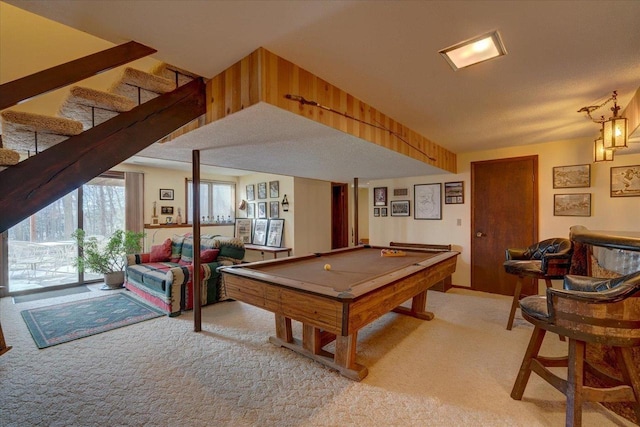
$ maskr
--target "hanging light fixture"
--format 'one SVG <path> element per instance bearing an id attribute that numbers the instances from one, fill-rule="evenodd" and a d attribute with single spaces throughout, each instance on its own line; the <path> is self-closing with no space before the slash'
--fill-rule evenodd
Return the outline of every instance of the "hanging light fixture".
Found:
<path id="1" fill-rule="evenodd" d="M 621 107 L 617 105 L 616 99 L 617 97 L 617 91 L 613 91 L 612 101 L 614 102 L 614 106 L 610 108 L 614 115 L 608 120 L 603 122 L 603 140 L 604 148 L 613 150 L 623 148 L 627 148 L 627 136 L 628 118 L 618 117 L 618 112 Z"/>
<path id="2" fill-rule="evenodd" d="M 614 150 L 604 148 L 604 141 L 602 135 L 603 132 L 601 128 L 600 136 L 595 140 L 594 147 L 594 162 L 614 161 Z"/>

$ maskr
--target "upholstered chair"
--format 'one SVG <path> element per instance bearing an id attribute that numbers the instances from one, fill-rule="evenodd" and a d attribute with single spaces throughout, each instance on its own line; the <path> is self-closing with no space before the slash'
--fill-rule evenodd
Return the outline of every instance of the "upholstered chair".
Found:
<path id="1" fill-rule="evenodd" d="M 536 285 L 539 279 L 545 280 L 547 288 L 552 288 L 552 280 L 561 280 L 569 272 L 573 247 L 572 242 L 565 238 L 550 238 L 542 241 L 526 248 L 506 250 L 506 260 L 503 265 L 506 272 L 518 276 L 507 326 L 507 330 L 511 330 L 522 289 L 524 278 L 535 279 Z"/>
<path id="2" fill-rule="evenodd" d="M 564 278 L 564 289 L 547 288 L 545 296 L 530 296 L 521 300 L 520 305 L 523 317 L 535 326 L 511 395 L 514 400 L 521 400 L 529 378 L 532 371 L 567 396 L 566 426 L 581 426 L 582 402 L 633 402 L 636 422 L 640 422 L 640 376 L 632 358 L 632 348 L 640 346 L 640 271 L 622 277 L 607 279 L 568 275 Z M 586 358 L 586 344 L 602 344 L 613 348 L 621 378 L 612 377 Z M 538 354 L 547 330 L 568 338 L 568 357 L 545 357 Z M 586 386 L 584 382 L 586 372 L 594 375 L 602 387 Z M 566 379 L 552 372 L 549 368 L 568 367 Z"/>

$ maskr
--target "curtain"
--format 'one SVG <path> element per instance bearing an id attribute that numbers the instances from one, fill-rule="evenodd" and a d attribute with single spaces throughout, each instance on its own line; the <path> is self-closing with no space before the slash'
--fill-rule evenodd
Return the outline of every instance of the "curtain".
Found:
<path id="1" fill-rule="evenodd" d="M 125 228 L 130 231 L 137 232 L 144 232 L 144 174 L 137 172 L 125 172 L 125 207 L 126 211 L 125 218 Z"/>

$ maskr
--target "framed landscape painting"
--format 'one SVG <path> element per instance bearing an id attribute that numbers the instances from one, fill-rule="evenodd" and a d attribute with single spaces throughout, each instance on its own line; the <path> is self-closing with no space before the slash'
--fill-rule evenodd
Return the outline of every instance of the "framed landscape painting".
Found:
<path id="1" fill-rule="evenodd" d="M 591 193 L 578 193 L 576 194 L 554 194 L 554 216 L 584 216 L 586 217 L 591 216 Z"/>
<path id="2" fill-rule="evenodd" d="M 553 167 L 553 188 L 573 188 L 590 187 L 590 164 L 581 164 L 583 165 L 563 166 Z"/>

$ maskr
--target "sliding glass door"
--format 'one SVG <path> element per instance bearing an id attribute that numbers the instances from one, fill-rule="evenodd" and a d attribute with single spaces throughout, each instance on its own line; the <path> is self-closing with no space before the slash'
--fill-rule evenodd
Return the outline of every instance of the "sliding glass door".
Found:
<path id="1" fill-rule="evenodd" d="M 70 193 L 8 230 L 7 249 L 2 261 L 7 265 L 8 275 L 8 292 L 12 294 L 52 287 L 72 286 L 87 281 L 102 279 L 101 275 L 88 272 L 81 275 L 75 264 L 78 250 L 72 235 L 76 229 L 83 228 L 88 236 L 95 236 L 100 241 L 107 239 L 116 229 L 124 229 L 125 204 L 124 191 L 124 178 L 122 173 L 108 173 L 93 180 L 79 189 Z"/>

